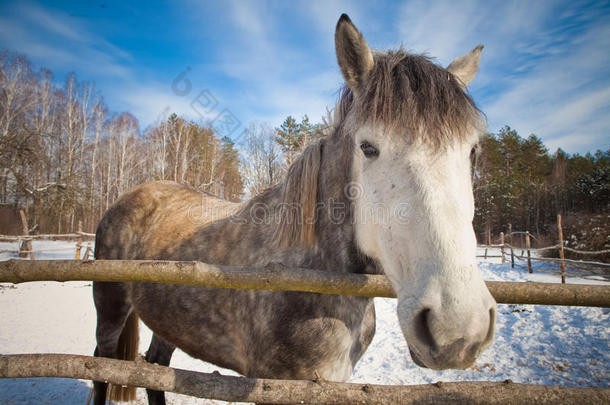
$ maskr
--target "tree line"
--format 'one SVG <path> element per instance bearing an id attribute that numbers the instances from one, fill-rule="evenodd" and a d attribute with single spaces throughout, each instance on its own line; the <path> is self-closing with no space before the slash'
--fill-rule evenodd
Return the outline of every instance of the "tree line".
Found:
<path id="1" fill-rule="evenodd" d="M 74 74 L 69 74 L 62 87 L 54 84 L 51 71 L 44 69 L 35 72 L 24 55 L 3 51 L 0 58 L 0 203 L 15 208 L 24 209 L 31 224 L 39 224 L 41 232 L 58 233 L 76 230 L 78 220 L 83 221 L 84 230 L 93 231 L 104 212 L 121 194 L 138 184 L 153 180 L 173 180 L 232 201 L 238 201 L 257 194 L 279 182 L 298 153 L 325 132 L 329 118 L 313 124 L 305 114 L 300 121 L 289 115 L 277 129 L 263 122 L 252 123 L 244 132 L 238 148 L 230 138 L 220 138 L 208 124 L 190 121 L 166 111 L 157 121 L 142 131 L 132 114 L 110 112 L 92 83 L 79 82 Z M 525 138 L 509 127 L 505 127 L 496 134 L 486 134 L 482 139 L 473 172 L 475 203 L 474 225 L 479 241 L 487 241 L 487 235 L 498 235 L 510 222 L 515 230 L 528 230 L 536 235 L 548 234 L 558 213 L 591 212 L 609 212 L 610 190 L 610 151 L 570 155 L 559 149 L 553 155 L 535 134 Z"/>
<path id="2" fill-rule="evenodd" d="M 173 114 L 166 114 L 155 123 L 141 132 L 136 118 L 127 112 L 119 113 L 110 112 L 92 83 L 78 81 L 74 73 L 69 74 L 62 87 L 54 84 L 52 73 L 44 68 L 35 73 L 30 63 L 23 55 L 6 51 L 0 53 L 0 203 L 6 206 L 24 209 L 30 224 L 39 224 L 39 230 L 48 233 L 61 233 L 76 230 L 78 221 L 82 221 L 84 230 L 93 231 L 104 212 L 121 194 L 138 184 L 152 180 L 175 180 L 233 201 L 239 201 L 243 193 L 239 154 L 230 138 L 220 138 L 207 126 L 186 120 Z"/>
<path id="3" fill-rule="evenodd" d="M 481 149 L 476 163 L 473 178 L 475 201 L 475 212 L 474 225 L 479 241 L 487 241 L 487 234 L 496 235 L 507 230 L 507 225 L 511 223 L 514 230 L 528 231 L 536 235 L 555 234 L 556 214 L 597 214 L 610 212 L 610 150 L 605 151 L 599 150 L 592 154 L 568 154 L 559 148 L 553 155 L 535 134 L 523 139 L 514 129 L 506 126 L 496 134 L 486 134 L 480 142 Z"/>

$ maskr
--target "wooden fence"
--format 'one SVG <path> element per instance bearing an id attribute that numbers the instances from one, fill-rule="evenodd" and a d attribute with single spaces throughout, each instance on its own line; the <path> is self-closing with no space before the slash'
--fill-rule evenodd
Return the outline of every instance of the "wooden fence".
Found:
<path id="1" fill-rule="evenodd" d="M 0 254 L 5 253 L 17 254 L 21 257 L 28 257 L 32 260 L 35 260 L 35 253 L 40 253 L 66 251 L 75 251 L 75 260 L 86 260 L 93 257 L 93 247 L 92 243 L 96 234 L 87 233 L 78 231 L 78 232 L 67 234 L 47 234 L 31 235 L 27 234 L 14 236 L 12 235 L 0 235 L 0 242 L 16 242 L 19 249 L 10 249 L 0 250 Z M 71 247 L 44 249 L 33 249 L 32 244 L 32 240 L 75 240 L 75 246 Z M 84 254 L 82 253 L 84 247 Z"/>
<path id="2" fill-rule="evenodd" d="M 511 268 L 515 267 L 515 259 L 527 260 L 527 265 L 529 273 L 533 273 L 532 261 L 541 261 L 559 263 L 560 267 L 561 283 L 565 285 L 566 277 L 566 264 L 582 265 L 593 266 L 603 268 L 610 268 L 610 263 L 602 263 L 602 262 L 566 259 L 564 251 L 567 251 L 581 255 L 598 255 L 610 253 L 610 249 L 599 250 L 595 251 L 583 251 L 567 247 L 563 238 L 562 221 L 562 217 L 558 214 L 557 219 L 558 243 L 554 245 L 535 249 L 531 248 L 531 239 L 533 236 L 527 231 L 519 231 L 513 232 L 511 223 L 507 226 L 508 230 L 506 236 L 502 231 L 500 235 L 500 244 L 493 245 L 489 242 L 491 238 L 488 234 L 488 244 L 477 246 L 485 249 L 484 255 L 477 255 L 477 257 L 488 258 L 501 258 L 503 264 L 506 260 L 506 256 L 509 255 L 511 262 Z M 559 249 L 560 258 L 555 258 L 533 257 L 531 251 L 540 252 L 541 251 Z M 513 245 L 513 235 L 520 234 L 525 235 L 525 248 L 518 248 Z M 488 248 L 500 248 L 500 255 L 488 255 Z M 521 255 L 516 255 L 515 250 L 521 250 Z M 509 250 L 509 254 L 504 251 Z M 527 252 L 527 256 L 523 253 Z"/>
<path id="3" fill-rule="evenodd" d="M 523 403 L 610 403 L 610 388 L 568 388 L 517 384 L 507 381 L 503 383 L 479 382 L 441 383 L 411 386 L 392 386 L 340 383 L 315 380 L 311 381 L 274 380 L 224 376 L 217 373 L 206 374 L 149 364 L 139 360 L 133 362 L 84 356 L 49 354 L 0 355 L 0 378 L 51 377 L 78 378 L 107 381 L 115 384 L 136 386 L 219 400 L 270 403 L 366 403 L 371 404 L 394 403 Z M 209 286 L 225 288 L 303 291 L 309 292 L 367 296 L 395 296 L 386 277 L 381 275 L 347 274 L 307 269 L 289 268 L 276 264 L 262 268 L 219 266 L 196 262 L 130 261 L 32 261 L 11 260 L 0 263 L 0 282 L 18 283 L 41 280 L 145 281 Z M 558 305 L 578 305 L 610 307 L 610 287 L 535 283 L 487 282 L 488 287 L 498 302 Z"/>
<path id="4" fill-rule="evenodd" d="M 216 373 L 203 373 L 149 364 L 142 360 L 134 362 L 85 356 L 54 354 L 30 354 L 26 355 L 0 355 L 0 378 L 55 377 L 76 378 L 110 382 L 114 384 L 142 387 L 192 396 L 225 401 L 288 404 L 465 404 L 520 404 L 524 403 L 547 404 L 606 404 L 610 402 L 610 388 L 569 388 L 512 383 L 509 379 L 503 382 L 469 382 L 449 383 L 439 382 L 432 384 L 400 386 L 329 382 L 320 380 L 280 380 L 225 376 Z"/>

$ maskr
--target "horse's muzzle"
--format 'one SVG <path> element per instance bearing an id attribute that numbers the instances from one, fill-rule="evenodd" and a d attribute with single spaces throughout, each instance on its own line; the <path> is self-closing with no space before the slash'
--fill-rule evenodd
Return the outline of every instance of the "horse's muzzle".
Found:
<path id="1" fill-rule="evenodd" d="M 457 338 L 451 342 L 441 345 L 438 344 L 430 326 L 430 309 L 423 309 L 415 318 L 415 339 L 409 342 L 409 348 L 412 359 L 418 366 L 428 368 L 439 370 L 446 369 L 465 369 L 473 365 L 477 357 L 492 343 L 495 329 L 496 306 L 494 302 L 493 307 L 489 309 L 488 327 L 484 334 L 479 333 Z"/>

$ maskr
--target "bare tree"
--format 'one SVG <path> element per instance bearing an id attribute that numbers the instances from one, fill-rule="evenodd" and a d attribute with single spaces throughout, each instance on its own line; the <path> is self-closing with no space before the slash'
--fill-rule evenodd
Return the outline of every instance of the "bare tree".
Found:
<path id="1" fill-rule="evenodd" d="M 220 140 L 210 128 L 167 113 L 141 137 L 137 119 L 128 113 L 110 114 L 92 83 L 79 83 L 75 74 L 69 74 L 61 88 L 54 85 L 50 71 L 42 69 L 36 74 L 32 72 L 29 62 L 20 54 L 1 52 L 0 60 L 0 201 L 11 204 L 17 209 L 23 209 L 45 232 L 60 232 L 73 229 L 80 219 L 88 230 L 92 232 L 103 213 L 122 193 L 142 182 L 158 179 L 174 180 L 204 190 L 223 194 L 234 200 L 239 199 L 243 187 L 239 169 L 239 157 L 230 140 Z"/>
<path id="2" fill-rule="evenodd" d="M 257 122 L 259 123 L 253 123 L 247 128 L 246 135 L 246 145 L 242 152 L 242 169 L 249 194 L 253 196 L 261 192 L 280 181 L 282 175 L 284 174 L 282 154 L 279 146 L 274 139 L 275 131 L 269 124 Z"/>

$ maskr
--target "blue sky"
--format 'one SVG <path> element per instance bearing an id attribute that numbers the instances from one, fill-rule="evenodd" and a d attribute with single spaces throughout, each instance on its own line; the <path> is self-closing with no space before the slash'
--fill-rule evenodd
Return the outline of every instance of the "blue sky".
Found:
<path id="1" fill-rule="evenodd" d="M 524 136 L 533 133 L 541 137 L 552 152 L 559 146 L 571 153 L 610 149 L 610 1 L 424 1 L 387 2 L 311 1 L 272 2 L 236 1 L 212 2 L 137 2 L 104 0 L 90 3 L 62 1 L 46 2 L 17 1 L 0 3 L 0 47 L 26 54 L 37 69 L 43 66 L 52 70 L 59 84 L 73 70 L 81 81 L 94 81 L 111 111 L 129 111 L 139 119 L 142 129 L 163 115 L 167 108 L 189 118 L 206 120 L 229 116 L 234 122 L 223 129 L 237 136 L 251 121 L 265 121 L 277 127 L 288 114 L 298 117 L 306 113 L 315 122 L 334 104 L 342 80 L 334 54 L 334 28 L 340 13 L 347 12 L 374 49 L 403 48 L 432 56 L 443 66 L 480 43 L 485 45 L 478 75 L 471 84 L 470 92 L 487 117 L 491 133 L 508 124 Z"/>

